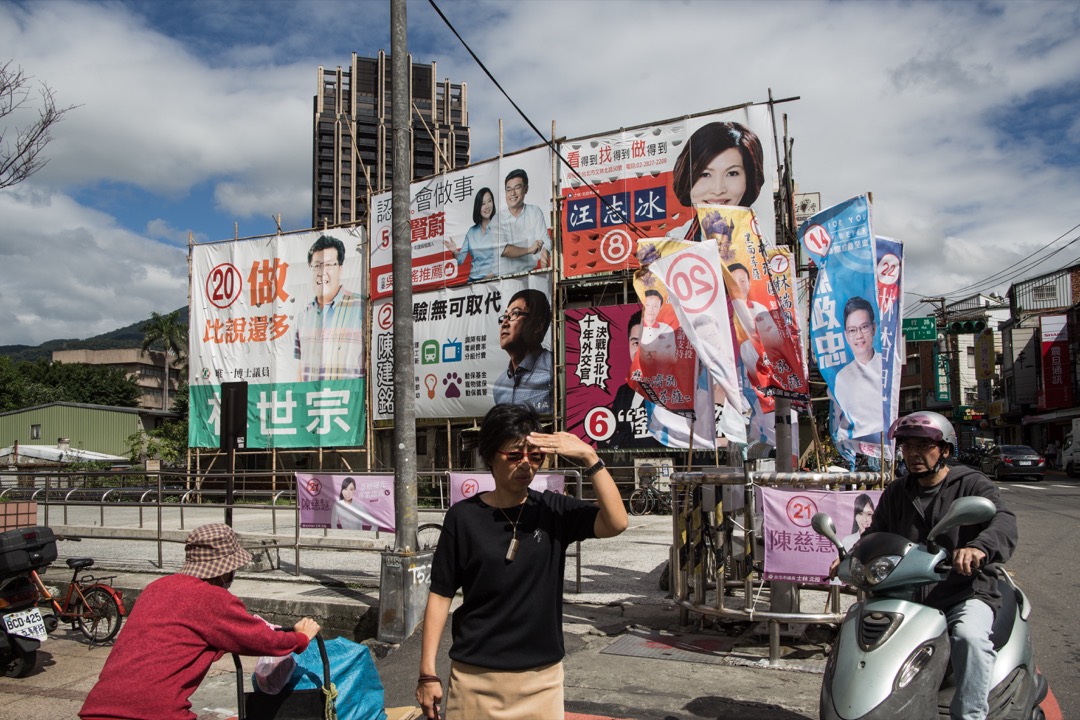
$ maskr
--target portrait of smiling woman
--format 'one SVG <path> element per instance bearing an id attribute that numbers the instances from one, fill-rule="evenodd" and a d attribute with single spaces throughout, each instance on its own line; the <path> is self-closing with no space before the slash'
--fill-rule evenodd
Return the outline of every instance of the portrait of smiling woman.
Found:
<path id="1" fill-rule="evenodd" d="M 680 203 L 689 208 L 702 204 L 727 205 L 749 207 L 758 199 L 764 180 L 764 156 L 760 140 L 754 132 L 740 123 L 732 122 L 713 122 L 702 126 L 691 135 L 676 161 L 672 174 L 672 188 Z M 691 212 L 690 220 L 667 234 L 672 237 L 697 241 L 704 239 L 696 214 Z"/>
<path id="2" fill-rule="evenodd" d="M 478 452 L 494 478 L 495 489 L 459 502 L 448 510 L 432 567 L 430 592 L 424 619 L 417 698 L 427 718 L 524 720 L 563 719 L 563 659 L 562 600 L 566 552 L 575 541 L 616 536 L 627 527 L 627 514 L 616 484 L 593 448 L 569 432 L 542 433 L 538 412 L 527 405 L 496 405 L 482 420 Z M 541 493 L 528 487 L 549 455 L 558 455 L 583 467 L 582 476 L 592 481 L 596 504 L 549 491 Z M 437 709 L 443 698 L 442 679 L 436 675 L 436 656 L 454 595 L 460 588 L 464 599 L 452 618 L 451 668 L 444 716 Z"/>

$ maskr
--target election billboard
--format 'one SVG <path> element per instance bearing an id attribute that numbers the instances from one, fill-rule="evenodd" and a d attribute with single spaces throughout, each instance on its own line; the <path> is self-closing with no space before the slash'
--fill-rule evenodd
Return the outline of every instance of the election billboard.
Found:
<path id="1" fill-rule="evenodd" d="M 415 411 L 417 418 L 446 418 L 482 416 L 497 403 L 530 403 L 542 414 L 553 413 L 552 311 L 549 272 L 464 285 L 414 295 L 412 315 L 414 347 Z M 371 365 L 373 369 L 373 418 L 392 419 L 394 410 L 394 374 L 393 328 L 394 314 L 392 298 L 373 302 Z"/>
<path id="2" fill-rule="evenodd" d="M 410 184 L 410 252 L 412 260 L 412 287 L 419 292 L 551 268 L 552 253 L 551 213 L 552 201 L 551 151 L 545 146 L 435 176 Z M 392 295 L 392 197 L 388 191 L 372 198 L 370 273 L 371 298 L 376 299 Z"/>
<path id="3" fill-rule="evenodd" d="M 700 241 L 703 236 L 693 207 L 705 203 L 752 207 L 770 237 L 775 223 L 771 181 L 776 175 L 776 162 L 771 141 L 772 133 L 767 106 L 761 105 L 685 118 L 673 121 L 561 142 L 560 151 L 567 164 L 559 167 L 560 192 L 563 199 L 562 226 L 562 271 L 566 277 L 638 268 L 635 245 L 640 238 L 665 236 L 680 240 Z"/>
<path id="4" fill-rule="evenodd" d="M 189 443 L 191 447 L 218 447 L 221 427 L 220 386 L 226 381 L 248 382 L 247 448 L 353 447 L 364 444 L 366 372 L 365 323 L 367 309 L 363 296 L 359 230 L 333 229 L 193 246 L 191 253 L 191 324 L 189 334 Z"/>

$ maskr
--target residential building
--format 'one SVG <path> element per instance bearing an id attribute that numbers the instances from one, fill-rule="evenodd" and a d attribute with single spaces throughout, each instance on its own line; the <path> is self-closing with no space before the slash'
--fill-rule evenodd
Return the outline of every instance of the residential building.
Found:
<path id="1" fill-rule="evenodd" d="M 1080 417 L 1080 373 L 1077 368 L 1080 357 L 1080 263 L 1013 284 L 1007 292 L 1012 317 L 1002 328 L 1003 365 L 1003 401 L 994 420 L 1002 443 L 1028 444 L 1042 451 L 1051 440 L 1060 444 L 1070 430 L 1072 418 Z"/>
<path id="2" fill-rule="evenodd" d="M 392 182 L 391 81 L 391 58 L 380 51 L 376 58 L 362 58 L 353 53 L 349 67 L 328 71 L 319 65 L 317 94 L 314 99 L 313 184 L 312 227 L 360 222 L 366 219 L 369 195 L 389 190 Z M 470 161 L 470 133 L 468 122 L 466 85 L 437 79 L 435 63 L 423 64 L 413 63 L 410 57 L 410 101 L 412 109 L 412 175 L 415 179 L 466 166 Z"/>
<path id="3" fill-rule="evenodd" d="M 139 403 L 140 408 L 164 410 L 164 391 L 165 367 L 163 353 L 156 351 L 146 351 L 136 348 L 121 348 L 123 349 L 91 350 L 81 349 L 52 351 L 52 361 L 67 364 L 79 363 L 93 365 L 102 365 L 121 369 L 136 382 L 142 393 Z M 169 374 L 169 404 L 171 408 L 182 379 L 182 371 L 174 363 L 170 363 Z"/>

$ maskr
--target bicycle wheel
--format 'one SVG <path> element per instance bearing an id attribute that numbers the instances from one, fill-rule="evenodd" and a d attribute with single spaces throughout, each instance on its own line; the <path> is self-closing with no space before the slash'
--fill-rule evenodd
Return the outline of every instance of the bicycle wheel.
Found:
<path id="1" fill-rule="evenodd" d="M 100 587 L 93 587 L 83 592 L 86 603 L 85 607 L 79 607 L 80 612 L 75 621 L 76 628 L 92 643 L 104 643 L 114 638 L 119 631 L 123 620 L 118 603 L 112 594 Z"/>
<path id="2" fill-rule="evenodd" d="M 631 513 L 636 516 L 642 515 L 648 512 L 651 504 L 649 496 L 645 490 L 641 489 L 636 489 L 631 495 L 629 501 L 629 508 Z"/>
<path id="3" fill-rule="evenodd" d="M 439 523 L 429 523 L 419 526 L 416 536 L 416 550 L 428 549 L 435 550 L 441 535 L 442 527 Z"/>

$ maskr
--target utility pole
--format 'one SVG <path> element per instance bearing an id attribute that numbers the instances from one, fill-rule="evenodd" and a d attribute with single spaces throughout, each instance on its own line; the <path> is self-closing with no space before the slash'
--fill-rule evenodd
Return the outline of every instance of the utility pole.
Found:
<path id="1" fill-rule="evenodd" d="M 407 42 L 406 0 L 391 0 L 392 137 L 393 141 L 392 224 L 393 318 L 394 388 L 395 548 L 382 554 L 378 638 L 382 642 L 399 643 L 410 636 L 422 619 L 430 582 L 432 551 L 416 552 L 417 508 L 415 406 L 415 377 L 413 352 L 412 309 L 413 302 L 410 218 L 411 147 L 411 83 Z"/>

